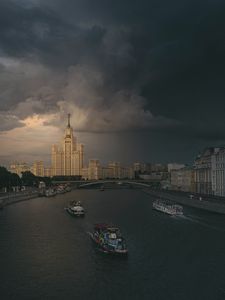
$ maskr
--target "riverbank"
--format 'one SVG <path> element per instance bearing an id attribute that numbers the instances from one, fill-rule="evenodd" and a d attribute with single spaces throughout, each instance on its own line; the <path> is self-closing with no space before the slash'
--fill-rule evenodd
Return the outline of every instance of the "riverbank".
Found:
<path id="1" fill-rule="evenodd" d="M 38 195 L 38 191 L 24 191 L 26 192 L 22 192 L 14 193 L 3 196 L 0 197 L 0 207 L 3 208 L 6 206 L 11 205 L 18 202 L 29 200 L 35 198 L 36 198 L 40 195 Z"/>
<path id="2" fill-rule="evenodd" d="M 225 203 L 221 198 L 221 202 L 216 199 L 214 201 L 212 197 L 208 198 L 207 199 L 207 195 L 202 196 L 204 197 L 199 198 L 195 198 L 191 199 L 189 195 L 176 195 L 176 193 L 171 194 L 171 193 L 165 191 L 159 190 L 161 191 L 154 191 L 149 189 L 145 189 L 144 192 L 151 195 L 157 197 L 155 198 L 159 198 L 172 201 L 183 205 L 192 207 L 212 212 L 221 214 L 225 214 Z"/>

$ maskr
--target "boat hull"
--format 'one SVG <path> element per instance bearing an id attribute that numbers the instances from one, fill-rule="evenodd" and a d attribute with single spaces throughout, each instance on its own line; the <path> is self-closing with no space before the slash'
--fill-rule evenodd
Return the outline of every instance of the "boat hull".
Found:
<path id="1" fill-rule="evenodd" d="M 154 206 L 153 204 L 153 209 L 162 213 L 167 214 L 171 216 L 182 216 L 183 214 L 183 212 L 178 212 L 172 211 L 168 209 L 162 207 Z"/>
<path id="2" fill-rule="evenodd" d="M 173 216 L 184 215 L 182 214 L 174 213 L 170 212 L 155 208 L 153 208 L 153 209 L 162 213 L 167 214 Z"/>
<path id="3" fill-rule="evenodd" d="M 69 208 L 65 208 L 65 209 L 71 216 L 78 217 L 84 217 L 85 215 L 85 213 L 83 212 L 76 212 L 72 210 Z"/>

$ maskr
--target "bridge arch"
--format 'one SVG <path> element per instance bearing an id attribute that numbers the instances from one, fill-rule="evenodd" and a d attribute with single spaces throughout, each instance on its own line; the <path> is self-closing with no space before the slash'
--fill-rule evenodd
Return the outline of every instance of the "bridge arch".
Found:
<path id="1" fill-rule="evenodd" d="M 150 187 L 150 184 L 136 181 L 122 180 L 100 180 L 98 181 L 90 182 L 81 184 L 79 187 L 79 188 L 83 188 L 96 185 L 103 185 L 109 183 L 122 184 L 126 184 L 135 185 L 143 187 Z"/>

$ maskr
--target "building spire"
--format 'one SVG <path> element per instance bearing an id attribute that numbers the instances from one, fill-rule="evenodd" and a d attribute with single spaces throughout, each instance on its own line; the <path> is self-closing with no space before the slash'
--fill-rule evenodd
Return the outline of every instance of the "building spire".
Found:
<path id="1" fill-rule="evenodd" d="M 69 112 L 68 117 L 68 123 L 67 127 L 70 128 L 70 118 L 71 116 Z"/>

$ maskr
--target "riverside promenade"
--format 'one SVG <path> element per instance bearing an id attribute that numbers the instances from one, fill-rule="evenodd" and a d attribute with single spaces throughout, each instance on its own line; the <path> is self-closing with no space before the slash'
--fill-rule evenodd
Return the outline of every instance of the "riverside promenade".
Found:
<path id="1" fill-rule="evenodd" d="M 159 190 L 155 190 L 147 189 L 143 191 L 153 196 L 157 199 L 159 198 L 171 201 L 186 206 L 188 206 L 208 211 L 221 214 L 225 214 L 225 198 L 221 197 L 216 197 L 209 195 L 199 195 L 193 194 L 191 197 L 191 193 L 182 193 L 173 191 Z"/>
<path id="2" fill-rule="evenodd" d="M 2 208 L 6 206 L 11 205 L 15 203 L 31 199 L 39 197 L 38 196 L 38 191 L 36 190 L 30 190 L 28 191 L 18 192 L 3 194 L 0 195 L 0 207 Z"/>

